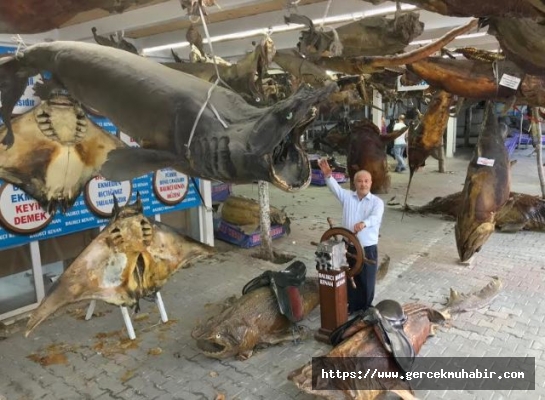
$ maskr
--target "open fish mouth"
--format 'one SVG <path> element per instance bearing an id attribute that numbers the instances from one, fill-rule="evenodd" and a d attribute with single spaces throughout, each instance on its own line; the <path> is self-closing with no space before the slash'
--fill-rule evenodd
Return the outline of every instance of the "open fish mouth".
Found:
<path id="1" fill-rule="evenodd" d="M 208 339 L 198 339 L 197 342 L 197 346 L 206 356 L 214 358 L 223 357 L 228 356 L 229 350 L 225 345 L 216 342 Z"/>
<path id="2" fill-rule="evenodd" d="M 274 184 L 278 187 L 287 191 L 291 191 L 307 187 L 310 182 L 311 174 L 310 162 L 307 154 L 303 147 L 302 136 L 306 128 L 312 123 L 316 116 L 317 112 L 317 107 L 312 107 L 309 111 L 307 118 L 295 126 L 282 140 L 274 149 L 270 156 L 270 173 Z"/>

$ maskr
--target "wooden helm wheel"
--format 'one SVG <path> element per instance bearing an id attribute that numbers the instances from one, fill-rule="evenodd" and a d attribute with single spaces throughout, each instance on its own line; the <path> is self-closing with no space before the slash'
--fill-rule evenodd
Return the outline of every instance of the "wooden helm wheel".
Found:
<path id="1" fill-rule="evenodd" d="M 351 244 L 355 247 L 356 253 L 353 257 L 355 261 L 354 267 L 350 268 L 346 268 L 346 273 L 349 278 L 352 278 L 356 275 L 360 273 L 363 267 L 364 253 L 360 243 L 355 234 L 347 229 L 340 227 L 334 227 L 327 230 L 322 236 L 320 240 L 322 242 L 326 241 L 334 236 L 340 236 L 345 239 L 346 243 Z"/>

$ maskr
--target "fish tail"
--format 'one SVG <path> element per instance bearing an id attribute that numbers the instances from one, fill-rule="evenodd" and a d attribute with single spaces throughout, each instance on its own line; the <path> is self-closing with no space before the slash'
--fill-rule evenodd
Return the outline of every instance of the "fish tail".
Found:
<path id="1" fill-rule="evenodd" d="M 51 288 L 48 295 L 44 298 L 39 306 L 31 315 L 27 323 L 25 333 L 25 337 L 28 337 L 44 320 L 57 311 L 57 310 L 73 301 L 73 295 L 72 297 L 64 287 L 61 277 Z"/>
<path id="2" fill-rule="evenodd" d="M 0 109 L 0 114 L 7 129 L 5 136 L 0 143 L 9 148 L 14 144 L 14 136 L 11 121 L 11 115 L 16 104 L 24 92 L 27 85 L 28 76 L 25 72 L 21 70 L 21 63 L 12 55 L 0 58 L 0 90 L 2 102 Z"/>

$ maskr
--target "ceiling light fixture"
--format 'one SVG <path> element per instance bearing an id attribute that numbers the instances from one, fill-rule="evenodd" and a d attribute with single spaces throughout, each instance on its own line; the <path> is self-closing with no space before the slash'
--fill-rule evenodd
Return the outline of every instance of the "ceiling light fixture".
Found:
<path id="1" fill-rule="evenodd" d="M 486 32 L 478 32 L 474 33 L 457 36 L 454 40 L 464 39 L 468 39 L 472 38 L 481 37 L 488 35 L 488 33 Z M 436 39 L 427 39 L 423 40 L 419 40 L 409 43 L 410 46 L 415 45 L 426 45 L 431 43 L 435 40 L 438 40 Z"/>
<path id="2" fill-rule="evenodd" d="M 213 43 L 231 40 L 242 39 L 270 33 L 271 34 L 295 30 L 303 28 L 306 25 L 298 24 L 286 24 L 282 25 L 278 25 L 267 28 L 261 28 L 221 35 L 211 37 L 211 42 Z M 325 25 L 346 22 L 351 20 L 355 21 L 366 17 L 384 15 L 393 13 L 397 10 L 395 6 L 390 6 L 358 13 L 346 14 L 324 18 L 315 19 L 313 22 L 316 26 Z M 142 53 L 147 54 L 165 50 L 189 47 L 188 41 L 144 48 Z M 400 9 L 404 11 L 414 9 L 417 7 L 412 5 L 402 4 Z M 207 38 L 202 41 L 208 43 Z"/>

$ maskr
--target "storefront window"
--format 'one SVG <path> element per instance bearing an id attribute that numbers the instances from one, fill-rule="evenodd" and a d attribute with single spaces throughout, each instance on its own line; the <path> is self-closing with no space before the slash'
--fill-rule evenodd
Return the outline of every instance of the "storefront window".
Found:
<path id="1" fill-rule="evenodd" d="M 2 260 L 0 267 L 0 316 L 11 311 L 36 303 L 37 299 L 29 245 L 23 245 L 12 249 L 4 250 L 0 252 Z"/>

